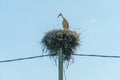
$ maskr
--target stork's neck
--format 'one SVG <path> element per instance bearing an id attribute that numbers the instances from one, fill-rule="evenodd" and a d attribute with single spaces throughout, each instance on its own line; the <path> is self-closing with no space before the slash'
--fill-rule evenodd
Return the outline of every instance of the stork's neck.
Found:
<path id="1" fill-rule="evenodd" d="M 65 19 L 62 14 L 61 13 L 61 17 L 64 19 Z"/>

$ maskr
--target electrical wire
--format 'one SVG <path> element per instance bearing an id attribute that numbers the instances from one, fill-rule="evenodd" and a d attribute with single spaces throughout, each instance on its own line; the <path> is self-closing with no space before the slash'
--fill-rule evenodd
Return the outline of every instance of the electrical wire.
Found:
<path id="1" fill-rule="evenodd" d="M 28 57 L 20 58 L 12 59 L 4 60 L 0 61 L 0 63 L 10 62 L 17 61 L 25 60 L 29 59 L 33 59 L 43 57 L 52 56 L 54 55 L 47 54 L 49 55 L 44 55 L 36 56 Z M 104 55 L 100 55 L 88 54 L 74 54 L 72 55 L 79 56 L 86 56 L 93 57 L 97 57 L 110 58 L 120 58 L 120 56 L 112 56 Z"/>
<path id="2" fill-rule="evenodd" d="M 30 59 L 40 58 L 41 57 L 51 56 L 53 55 L 42 55 L 38 56 L 34 56 L 30 57 L 18 58 L 14 59 L 4 60 L 0 61 L 0 63 L 10 62 L 17 61 L 25 60 Z"/>
<path id="3" fill-rule="evenodd" d="M 86 56 L 97 57 L 110 58 L 120 58 L 120 56 L 112 56 L 104 55 L 100 55 L 88 54 L 74 54 L 72 55 L 79 56 Z"/>

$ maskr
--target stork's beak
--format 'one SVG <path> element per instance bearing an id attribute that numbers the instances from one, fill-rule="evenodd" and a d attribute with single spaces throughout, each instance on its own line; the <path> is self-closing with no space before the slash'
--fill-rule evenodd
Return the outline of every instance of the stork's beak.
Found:
<path id="1" fill-rule="evenodd" d="M 58 18 L 62 15 L 61 12 L 58 16 Z"/>

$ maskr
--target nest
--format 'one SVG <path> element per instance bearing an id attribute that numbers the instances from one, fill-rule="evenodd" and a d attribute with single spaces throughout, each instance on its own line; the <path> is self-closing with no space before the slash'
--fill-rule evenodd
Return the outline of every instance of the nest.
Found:
<path id="1" fill-rule="evenodd" d="M 76 32 L 69 30 L 65 30 L 59 29 L 57 30 L 53 30 L 46 33 L 41 42 L 42 44 L 42 50 L 45 52 L 47 52 L 53 56 L 58 56 L 58 53 L 59 49 L 62 49 L 63 59 L 65 61 L 70 61 L 72 59 L 72 55 L 74 54 L 77 47 L 78 45 L 79 47 L 80 42 L 79 44 L 80 41 L 79 36 Z"/>

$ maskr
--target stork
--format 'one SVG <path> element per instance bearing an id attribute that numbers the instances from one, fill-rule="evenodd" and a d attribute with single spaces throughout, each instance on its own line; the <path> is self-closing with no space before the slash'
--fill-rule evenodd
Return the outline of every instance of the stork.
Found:
<path id="1" fill-rule="evenodd" d="M 62 13 L 61 13 L 57 16 L 60 17 L 60 15 L 63 19 L 62 25 L 64 29 L 69 29 L 69 24 L 67 20 L 63 17 Z"/>

